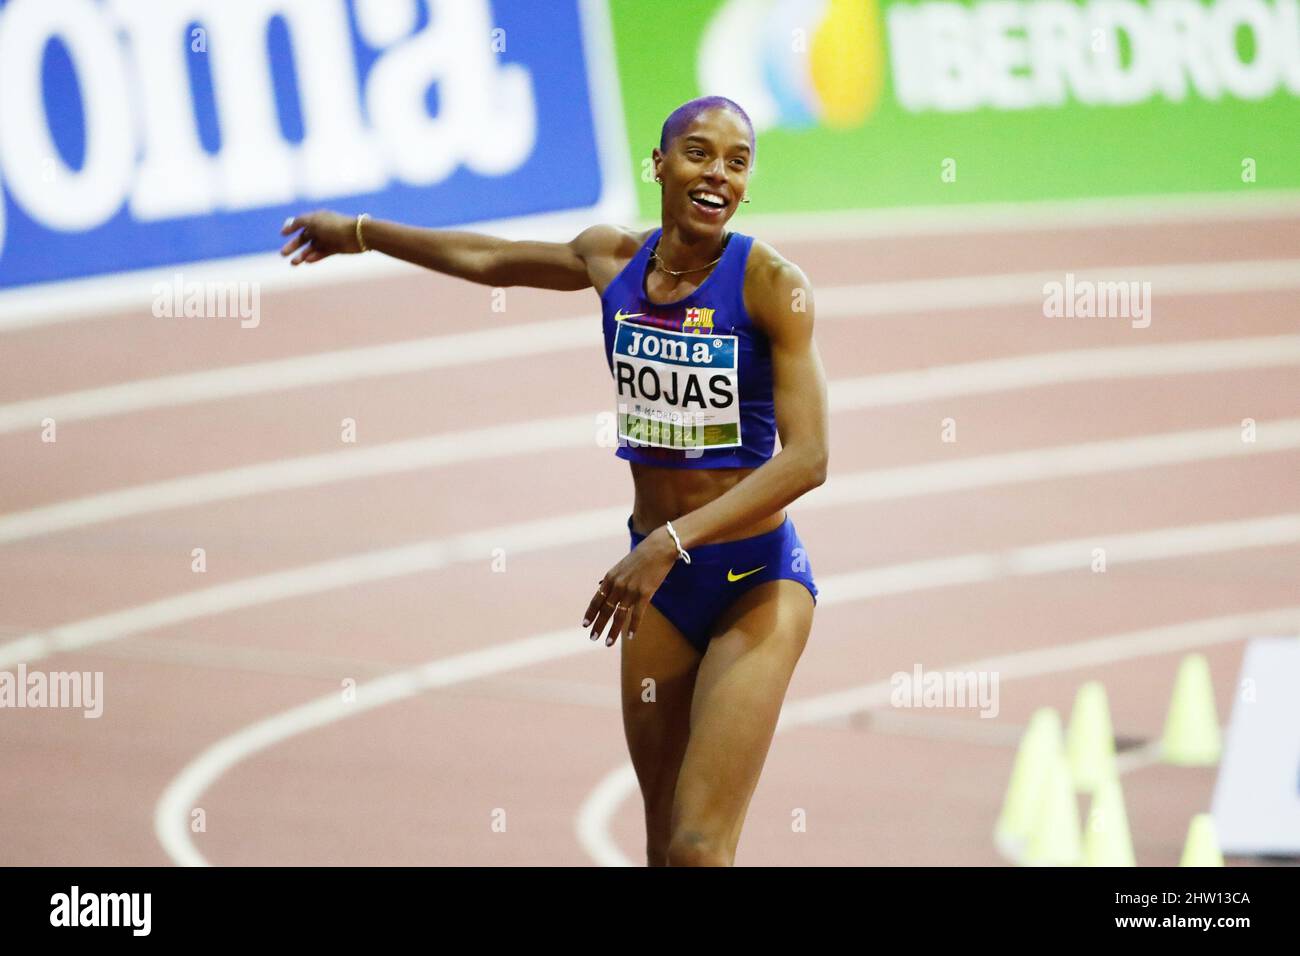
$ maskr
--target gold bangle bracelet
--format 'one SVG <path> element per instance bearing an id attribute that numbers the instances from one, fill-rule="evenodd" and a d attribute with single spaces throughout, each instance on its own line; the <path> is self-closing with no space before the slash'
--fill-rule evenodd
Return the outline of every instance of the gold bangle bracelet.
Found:
<path id="1" fill-rule="evenodd" d="M 362 230 L 362 222 L 372 217 L 367 213 L 361 213 L 356 218 L 355 230 L 357 242 L 361 252 L 370 251 L 364 240 Z"/>

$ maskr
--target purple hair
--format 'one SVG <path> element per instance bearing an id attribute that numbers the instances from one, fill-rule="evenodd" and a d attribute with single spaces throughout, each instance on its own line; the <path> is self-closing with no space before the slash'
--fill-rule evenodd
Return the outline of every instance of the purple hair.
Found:
<path id="1" fill-rule="evenodd" d="M 744 109 L 732 100 L 721 96 L 706 96 L 691 100 L 675 109 L 666 119 L 661 130 L 660 151 L 666 152 L 669 144 L 680 135 L 704 112 L 715 109 L 727 109 L 737 114 L 749 130 L 751 151 L 756 153 L 756 145 L 753 124 Z"/>

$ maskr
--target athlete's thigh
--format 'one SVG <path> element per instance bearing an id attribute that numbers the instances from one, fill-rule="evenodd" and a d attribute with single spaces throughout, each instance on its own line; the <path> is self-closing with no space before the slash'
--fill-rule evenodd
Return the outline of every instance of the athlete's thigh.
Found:
<path id="1" fill-rule="evenodd" d="M 701 655 L 653 605 L 648 605 L 633 639 L 621 638 L 621 689 L 623 722 L 630 755 L 648 807 L 663 800 L 666 810 L 671 807 L 672 794 L 689 732 L 692 696 Z"/>
<path id="2" fill-rule="evenodd" d="M 673 828 L 682 827 L 734 844 L 771 743 L 786 691 L 810 631 L 815 602 L 805 587 L 797 581 L 779 579 L 756 586 L 727 608 L 719 620 L 696 679 L 690 724 L 690 738 L 679 776 L 673 811 Z"/>

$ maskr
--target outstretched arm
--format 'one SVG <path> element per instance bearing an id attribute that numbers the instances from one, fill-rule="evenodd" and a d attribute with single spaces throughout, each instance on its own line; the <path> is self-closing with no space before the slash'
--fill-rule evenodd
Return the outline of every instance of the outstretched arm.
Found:
<path id="1" fill-rule="evenodd" d="M 564 291 L 580 290 L 592 286 L 592 262 L 601 255 L 608 255 L 623 236 L 611 226 L 592 226 L 568 243 L 515 241 L 471 232 L 414 227 L 395 222 L 366 218 L 361 225 L 361 240 L 371 249 L 437 272 L 494 287 L 525 286 Z M 315 263 L 334 254 L 354 254 L 363 251 L 358 238 L 357 219 L 326 211 L 320 211 L 288 219 L 281 234 L 291 237 L 281 250 L 283 257 L 295 254 L 290 264 Z"/>

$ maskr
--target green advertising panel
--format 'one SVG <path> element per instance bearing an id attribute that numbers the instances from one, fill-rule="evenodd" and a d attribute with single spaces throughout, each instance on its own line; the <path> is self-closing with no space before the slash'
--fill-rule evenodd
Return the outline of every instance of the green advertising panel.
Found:
<path id="1" fill-rule="evenodd" d="M 663 118 L 679 104 L 698 95 L 721 94 L 740 102 L 754 120 L 760 140 L 751 194 L 754 211 L 777 212 L 1162 194 L 1251 192 L 1300 187 L 1300 0 L 756 0 L 611 0 L 610 5 L 631 150 L 638 163 L 656 146 Z M 643 174 L 637 183 L 642 216 L 658 215 L 658 188 Z"/>

